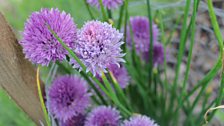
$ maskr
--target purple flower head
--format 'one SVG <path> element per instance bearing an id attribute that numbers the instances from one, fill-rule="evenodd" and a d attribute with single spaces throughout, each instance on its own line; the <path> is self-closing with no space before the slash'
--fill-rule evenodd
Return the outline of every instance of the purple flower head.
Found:
<path id="1" fill-rule="evenodd" d="M 132 117 L 128 120 L 124 121 L 124 122 L 123 126 L 158 126 L 153 120 L 146 116 L 137 115 L 139 116 L 134 116 Z"/>
<path id="2" fill-rule="evenodd" d="M 149 21 L 147 17 L 142 17 L 138 16 L 136 17 L 132 17 L 130 18 L 130 22 L 132 29 L 133 37 L 133 41 L 134 41 L 137 53 L 145 60 L 148 61 L 149 54 L 150 40 L 150 30 Z M 154 55 L 153 59 L 154 65 L 157 65 L 162 63 L 164 58 L 163 46 L 160 44 L 158 42 L 159 29 L 158 29 L 156 24 L 153 23 L 153 41 L 154 45 L 153 50 L 154 48 Z M 127 33 L 127 43 L 129 47 L 132 47 L 132 41 L 130 31 L 131 33 L 130 28 L 128 28 Z"/>
<path id="3" fill-rule="evenodd" d="M 110 9 L 114 9 L 123 4 L 123 0 L 102 0 L 102 2 L 104 6 L 105 7 L 107 7 L 105 8 L 112 10 Z M 99 0 L 87 0 L 87 4 L 88 3 L 93 6 L 95 6 L 99 8 L 100 8 Z"/>
<path id="4" fill-rule="evenodd" d="M 115 108 L 103 106 L 102 106 L 95 108 L 88 116 L 86 122 L 85 121 L 85 126 L 119 126 L 119 122 L 120 118 L 119 110 L 118 112 Z"/>
<path id="5" fill-rule="evenodd" d="M 150 30 L 149 21 L 147 17 L 143 17 L 137 16 L 135 17 L 131 17 L 130 19 L 130 23 L 132 28 L 133 38 L 135 43 L 136 49 L 138 52 L 139 53 L 144 52 L 149 50 L 150 40 Z M 156 24 L 153 23 L 153 42 L 157 42 L 158 41 L 158 37 L 159 31 Z M 128 28 L 127 41 L 128 44 L 131 45 L 132 45 L 131 37 L 130 32 L 130 28 Z"/>
<path id="6" fill-rule="evenodd" d="M 60 122 L 60 126 L 84 126 L 85 118 L 85 116 L 81 114 L 78 115 L 73 117 L 65 122 L 63 121 Z"/>
<path id="7" fill-rule="evenodd" d="M 60 120 L 64 121 L 65 122 L 73 117 L 83 113 L 84 111 L 88 106 L 90 102 L 89 94 L 87 92 L 88 89 L 87 88 L 86 82 L 80 78 L 75 76 L 71 76 L 65 75 L 67 76 L 62 76 L 58 78 L 56 78 L 52 84 L 52 85 L 49 90 L 49 96 L 50 110 L 53 115 Z"/>
<path id="8" fill-rule="evenodd" d="M 36 64 L 47 65 L 52 61 L 53 62 L 58 61 L 56 60 L 61 61 L 65 58 L 68 53 L 67 52 L 61 45 L 48 29 L 47 25 L 49 25 L 65 43 L 65 44 L 71 48 L 75 47 L 74 46 L 74 42 L 77 36 L 76 35 L 76 26 L 73 21 L 72 17 L 64 12 L 65 11 L 61 12 L 57 9 L 42 9 L 38 12 L 34 12 L 27 21 L 25 25 L 25 28 L 23 34 L 22 33 L 23 38 L 20 42 L 20 43 L 23 47 L 23 51 L 25 54 L 26 58 L 27 58 L 32 62 Z"/>
<path id="9" fill-rule="evenodd" d="M 85 65 L 87 66 L 87 71 L 85 72 L 91 71 L 94 75 L 99 74 L 101 74 L 101 72 L 106 72 L 106 68 L 111 64 L 115 64 L 119 65 L 119 62 L 125 62 L 123 58 L 122 58 L 125 54 L 122 53 L 121 45 L 125 42 L 121 41 L 123 34 L 118 31 L 106 22 L 104 23 L 97 21 L 88 21 L 79 32 L 78 35 L 77 47 L 74 50 L 74 51 Z M 70 62 L 75 65 L 73 66 L 76 68 L 80 68 L 80 67 L 74 60 Z"/>

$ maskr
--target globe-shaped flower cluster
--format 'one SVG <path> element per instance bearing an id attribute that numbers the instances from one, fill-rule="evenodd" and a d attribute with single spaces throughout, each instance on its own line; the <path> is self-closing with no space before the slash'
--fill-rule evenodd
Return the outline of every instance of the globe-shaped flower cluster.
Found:
<path id="1" fill-rule="evenodd" d="M 49 100 L 50 108 L 49 108 L 53 116 L 65 122 L 68 120 L 72 119 L 75 116 L 77 116 L 84 113 L 85 109 L 89 106 L 90 102 L 90 94 L 86 92 L 88 91 L 87 85 L 85 81 L 79 77 L 75 76 L 70 76 L 66 75 L 64 76 L 63 76 L 56 78 L 52 84 L 52 85 L 49 90 Z"/>
<path id="2" fill-rule="evenodd" d="M 50 62 L 61 61 L 65 59 L 68 53 L 51 33 L 48 28 L 49 25 L 54 32 L 59 36 L 68 47 L 73 48 L 74 48 L 74 42 L 77 38 L 77 31 L 76 26 L 70 14 L 66 14 L 65 11 L 61 12 L 57 9 L 42 9 L 38 12 L 33 12 L 29 19 L 27 20 L 23 34 L 22 33 L 23 38 L 20 42 L 20 43 L 23 47 L 23 52 L 24 52 L 27 59 L 28 59 L 35 64 L 48 65 L 49 65 Z"/>
<path id="3" fill-rule="evenodd" d="M 115 108 L 103 106 L 100 106 L 96 108 L 92 110 L 92 111 L 87 117 L 87 119 L 85 123 L 85 126 L 119 126 L 120 124 L 120 119 L 121 117 L 119 111 L 118 112 Z"/>
<path id="4" fill-rule="evenodd" d="M 109 24 L 105 22 L 103 23 L 99 21 L 88 21 L 82 28 L 79 32 L 78 35 L 78 39 L 76 43 L 76 48 L 75 46 L 74 51 L 85 65 L 87 68 L 87 72 L 90 71 L 95 75 L 97 74 L 101 75 L 101 72 L 106 72 L 106 68 L 108 68 L 111 64 L 115 64 L 119 66 L 120 61 L 121 62 L 125 62 L 123 58 L 122 57 L 126 54 L 122 53 L 121 45 L 125 43 L 121 40 L 123 36 L 124 35 L 114 28 Z M 72 62 L 73 63 L 75 68 L 79 68 L 81 69 L 79 65 L 73 59 Z"/>
<path id="5" fill-rule="evenodd" d="M 135 47 L 138 54 L 140 56 L 147 62 L 149 61 L 150 41 L 151 36 L 150 35 L 150 28 L 149 21 L 147 17 L 139 16 L 135 16 L 137 17 L 131 17 L 130 19 L 130 23 L 131 27 L 132 28 L 128 27 L 127 34 L 127 43 L 130 48 L 132 48 L 133 42 L 135 45 Z M 158 42 L 159 30 L 156 24 L 152 23 L 152 27 L 153 31 L 152 35 L 153 41 L 153 60 L 154 66 L 157 66 L 158 64 L 162 64 L 164 60 L 164 49 L 162 44 Z M 132 42 L 131 32 L 133 35 L 133 40 Z"/>

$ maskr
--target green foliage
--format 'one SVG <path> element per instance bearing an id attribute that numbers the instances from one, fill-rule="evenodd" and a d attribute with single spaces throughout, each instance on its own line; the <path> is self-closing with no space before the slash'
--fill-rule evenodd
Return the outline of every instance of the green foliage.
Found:
<path id="1" fill-rule="evenodd" d="M 22 110 L 18 108 L 16 104 L 11 100 L 1 88 L 0 91 L 0 116 L 1 114 L 0 121 L 0 126 L 24 126 L 25 123 L 26 125 L 27 126 L 35 126 L 35 125 L 25 114 Z"/>

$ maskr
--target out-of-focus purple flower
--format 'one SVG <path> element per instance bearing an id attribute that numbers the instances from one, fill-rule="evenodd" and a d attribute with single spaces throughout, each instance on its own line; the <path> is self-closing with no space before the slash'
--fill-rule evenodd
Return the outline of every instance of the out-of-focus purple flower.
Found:
<path id="1" fill-rule="evenodd" d="M 108 9 L 114 9 L 123 4 L 123 0 L 102 0 L 102 2 L 105 8 L 106 7 Z M 90 5 L 95 6 L 99 8 L 100 8 L 99 0 L 87 0 L 87 1 Z"/>
<path id="2" fill-rule="evenodd" d="M 94 75 L 99 74 L 101 75 L 101 72 L 106 72 L 106 68 L 111 64 L 115 64 L 119 65 L 120 62 L 125 62 L 123 58 L 122 58 L 125 54 L 122 53 L 121 45 L 125 42 L 121 41 L 123 34 L 118 31 L 109 24 L 105 22 L 106 23 L 103 23 L 99 21 L 88 21 L 79 32 L 78 35 L 78 40 L 76 46 L 77 46 L 74 50 L 74 51 L 78 56 L 83 63 L 87 66 L 87 71 L 85 72 L 91 71 Z M 80 68 L 80 66 L 73 60 L 70 62 L 75 65 L 73 66 L 76 68 Z"/>
<path id="3" fill-rule="evenodd" d="M 137 115 L 139 116 L 134 116 L 132 117 L 128 120 L 124 121 L 124 124 L 121 126 L 158 126 L 153 120 L 146 116 Z"/>
<path id="4" fill-rule="evenodd" d="M 132 43 L 131 32 L 133 33 L 133 41 L 134 41 L 137 53 L 145 60 L 148 61 L 149 54 L 150 40 L 150 30 L 149 21 L 147 17 L 135 16 L 137 17 L 132 17 L 130 18 L 130 22 L 132 30 L 128 27 L 127 34 L 127 43 L 129 47 L 132 47 Z M 154 65 L 157 65 L 163 63 L 164 56 L 164 52 L 163 47 L 158 41 L 159 29 L 158 29 L 156 24 L 153 23 L 153 41 L 154 45 L 153 47 L 154 51 L 154 55 L 153 59 Z"/>
<path id="5" fill-rule="evenodd" d="M 56 78 L 52 84 L 52 85 L 49 90 L 49 97 L 50 111 L 56 118 L 65 122 L 73 117 L 83 113 L 84 111 L 88 106 L 90 102 L 89 94 L 87 92 L 87 86 L 85 81 L 79 77 L 74 76 L 70 76 L 66 75 L 67 76 L 62 76 L 58 78 Z"/>
<path id="6" fill-rule="evenodd" d="M 133 40 L 135 43 L 136 49 L 139 53 L 144 52 L 149 50 L 150 40 L 150 30 L 149 21 L 147 17 L 139 16 L 135 16 L 137 17 L 132 17 L 130 18 L 130 22 L 132 30 L 133 36 Z M 159 31 L 156 24 L 153 23 L 153 42 L 157 42 L 158 41 L 158 37 Z M 129 28 L 128 27 L 127 42 L 130 45 L 132 45 L 131 37 L 130 32 L 131 29 Z"/>
<path id="7" fill-rule="evenodd" d="M 89 114 L 85 123 L 85 126 L 119 126 L 120 120 L 121 116 L 120 118 L 119 110 L 118 112 L 115 108 L 103 106 L 100 106 L 96 108 Z"/>
<path id="8" fill-rule="evenodd" d="M 153 63 L 155 67 L 159 65 L 159 64 L 163 64 L 164 62 L 164 49 L 162 44 L 158 42 L 155 42 L 153 46 Z M 149 57 L 149 52 L 147 51 L 148 52 L 144 52 L 143 56 L 146 61 L 148 61 Z"/>
<path id="9" fill-rule="evenodd" d="M 63 121 L 60 122 L 60 126 L 84 126 L 85 120 L 85 116 L 81 114 L 78 115 L 73 117 L 65 122 Z"/>
<path id="10" fill-rule="evenodd" d="M 57 9 L 42 9 L 38 12 L 34 12 L 27 21 L 25 25 L 25 28 L 23 34 L 22 33 L 23 38 L 20 42 L 20 43 L 23 47 L 23 51 L 25 54 L 26 58 L 27 58 L 32 62 L 36 64 L 47 65 L 52 61 L 53 62 L 58 61 L 56 60 L 61 61 L 65 58 L 68 53 L 67 52 L 61 45 L 48 29 L 47 25 L 49 25 L 55 32 L 65 43 L 68 47 L 73 48 L 74 46 L 74 42 L 77 37 L 77 33 L 76 26 L 73 21 L 72 17 L 64 12 L 65 11 L 61 12 Z"/>

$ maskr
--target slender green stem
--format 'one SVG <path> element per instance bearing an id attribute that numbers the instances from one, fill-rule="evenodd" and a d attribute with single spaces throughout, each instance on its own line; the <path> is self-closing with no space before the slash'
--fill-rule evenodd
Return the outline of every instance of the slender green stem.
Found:
<path id="1" fill-rule="evenodd" d="M 221 31 L 219 27 L 218 23 L 214 10 L 212 2 L 212 0 L 208 0 L 208 4 L 209 14 L 211 19 L 212 25 L 214 29 L 215 34 L 219 44 L 220 50 L 221 55 L 223 51 L 223 39 Z"/>
<path id="2" fill-rule="evenodd" d="M 100 7 L 102 14 L 104 22 L 105 20 L 106 22 L 108 18 L 107 17 L 103 4 L 102 0 L 98 0 L 99 4 L 100 2 Z"/>
<path id="3" fill-rule="evenodd" d="M 86 74 L 82 71 L 80 73 L 85 79 L 91 87 L 91 89 L 92 87 L 94 91 L 99 98 L 102 102 L 102 104 L 107 105 L 107 103 L 103 96 L 102 95 L 99 91 L 95 86 L 93 83 Z"/>
<path id="4" fill-rule="evenodd" d="M 215 106 L 220 106 L 222 103 L 224 96 L 223 94 L 224 90 L 224 68 L 222 68 L 221 80 L 220 84 L 219 93 L 216 100 L 215 101 Z M 211 116 L 210 114 L 207 121 L 210 121 L 215 114 L 216 110 L 214 110 L 211 114 Z"/>
<path id="5" fill-rule="evenodd" d="M 213 1 L 209 0 L 208 1 L 209 14 L 211 19 L 212 25 L 214 29 L 215 34 L 219 44 L 220 49 L 221 61 L 219 62 L 223 63 L 223 40 L 221 32 L 219 27 L 218 22 L 215 15 L 214 9 L 212 3 L 212 2 Z M 221 84 L 221 85 L 218 98 L 216 99 L 218 99 L 216 103 L 216 104 L 220 104 L 222 100 L 222 94 L 224 86 L 224 74 L 223 69 L 222 67 L 221 79 L 222 77 Z M 191 108 L 190 107 L 190 112 L 189 116 L 190 116 L 192 112 L 199 100 L 199 99 L 206 87 L 207 86 L 203 86 L 199 94 L 196 98 Z"/>
<path id="6" fill-rule="evenodd" d="M 217 74 L 220 69 L 221 69 L 222 65 L 221 59 L 221 55 L 219 55 L 219 57 L 214 67 L 207 73 L 203 79 L 199 81 L 193 89 L 189 92 L 188 93 L 185 97 L 184 100 L 185 102 L 185 100 L 190 98 L 190 96 L 192 96 L 196 90 L 200 88 L 202 86 L 208 85 L 206 84 L 209 83 Z"/>
<path id="7" fill-rule="evenodd" d="M 121 100 L 121 102 L 122 100 L 124 104 L 129 110 L 133 110 L 132 109 L 130 105 L 129 103 L 128 105 L 127 98 L 124 93 L 117 81 L 115 77 L 111 71 L 109 71 L 109 76 L 112 81 L 116 91 L 118 93 L 119 97 Z"/>
<path id="8" fill-rule="evenodd" d="M 91 19 L 95 19 L 94 15 L 92 13 L 88 3 L 87 4 L 87 0 L 83 0 L 87 9 L 89 14 L 91 18 Z"/>
<path id="9" fill-rule="evenodd" d="M 122 24 L 123 14 L 125 5 L 123 4 L 120 9 L 119 16 L 119 18 L 117 28 L 118 29 L 120 30 Z"/>
<path id="10" fill-rule="evenodd" d="M 217 19 L 215 14 L 213 5 L 212 0 L 208 0 L 208 4 L 209 14 L 211 19 L 212 25 L 214 29 L 215 34 L 219 44 L 221 57 L 223 57 L 220 59 L 223 59 L 219 62 L 222 62 L 222 69 L 220 87 L 219 94 L 218 96 L 215 105 L 216 103 L 216 106 L 220 105 L 223 99 L 223 95 L 224 83 L 224 56 L 223 43 L 223 39 L 221 31 L 219 27 Z M 211 120 L 211 119 L 214 115 L 215 111 L 213 112 L 212 113 L 210 117 L 209 115 L 208 121 Z"/>
<path id="11" fill-rule="evenodd" d="M 220 54 L 218 60 L 215 65 L 211 70 L 205 77 L 205 78 L 200 81 L 194 88 L 191 92 L 189 92 L 185 99 L 188 99 L 201 85 L 205 85 L 204 84 L 209 82 L 217 73 L 221 67 L 222 65 L 222 60 L 223 44 L 223 40 L 222 35 L 220 31 L 219 25 L 218 25 L 214 10 L 212 3 L 212 1 L 210 0 L 208 2 L 209 14 L 212 22 L 212 26 L 214 27 L 215 34 L 218 41 L 218 42 L 220 49 Z"/>
<path id="12" fill-rule="evenodd" d="M 177 88 L 177 83 L 179 76 L 180 67 L 182 58 L 183 57 L 183 53 L 185 49 L 186 41 L 185 42 L 185 37 L 189 35 L 186 34 L 187 30 L 187 21 L 190 8 L 191 2 L 191 0 L 186 0 L 186 4 L 184 14 L 184 19 L 182 27 L 180 41 L 180 45 L 178 54 L 177 63 L 175 71 L 175 76 L 172 91 L 170 104 L 169 108 L 172 108 L 168 110 L 171 112 L 173 111 L 173 109 L 174 101 Z"/>
<path id="13" fill-rule="evenodd" d="M 186 117 L 188 117 L 186 121 L 187 122 L 190 120 L 191 116 L 192 113 L 194 109 L 198 102 L 199 102 L 200 98 L 204 92 L 209 83 L 210 79 L 209 77 L 209 81 L 207 81 L 204 83 L 203 84 L 201 89 L 199 93 L 196 97 L 194 101 L 193 102 L 192 106 L 189 108 L 188 112 L 188 116 Z M 221 63 L 219 59 L 218 61 L 221 66 Z"/>
<path id="14" fill-rule="evenodd" d="M 153 29 L 152 14 L 151 9 L 150 0 L 146 0 L 147 4 L 147 8 L 148 12 L 147 10 L 148 14 L 149 23 L 150 31 L 150 40 L 149 55 L 149 74 L 148 81 L 151 85 L 152 84 L 153 70 Z"/>
<path id="15" fill-rule="evenodd" d="M 129 17 L 128 16 L 128 0 L 125 0 L 125 4 L 124 2 L 125 6 L 124 4 L 125 11 L 125 15 L 124 26 L 125 27 L 124 30 L 124 42 L 125 42 L 122 46 L 123 52 L 126 53 L 127 51 L 126 47 L 127 49 L 126 45 L 128 44 L 126 44 L 127 38 L 127 26 Z"/>
<path id="16" fill-rule="evenodd" d="M 104 83 L 108 91 L 112 94 L 113 94 L 114 98 L 116 96 L 112 87 L 105 74 L 104 73 L 103 71 L 101 76 Z"/>
<path id="17" fill-rule="evenodd" d="M 179 76 L 180 67 L 182 58 L 183 57 L 183 53 L 185 49 L 186 41 L 184 41 L 186 36 L 187 36 L 186 31 L 187 33 L 187 21 L 190 7 L 191 3 L 191 0 L 186 0 L 186 3 L 184 15 L 184 21 L 182 27 L 180 41 L 180 45 L 178 54 L 177 63 L 176 69 L 175 72 L 174 86 L 173 90 L 175 91 L 177 87 L 177 83 Z"/>
<path id="18" fill-rule="evenodd" d="M 161 38 L 164 48 L 164 64 L 163 62 L 164 68 L 164 77 L 165 75 L 163 86 L 164 86 L 163 88 L 164 92 L 163 97 L 164 95 L 163 103 L 165 103 L 161 105 L 164 105 L 162 108 L 162 113 L 165 113 L 166 109 L 166 105 L 165 102 L 166 104 L 167 97 L 168 93 L 167 95 L 168 90 L 168 86 L 167 71 L 167 56 L 166 49 L 167 49 L 165 37 L 167 36 L 165 36 L 164 25 L 162 19 L 162 15 L 159 11 L 158 13 L 158 17 L 160 22 L 159 24 L 161 32 Z M 167 114 L 163 114 L 164 116 Z"/>
<path id="19" fill-rule="evenodd" d="M 113 18 L 112 11 L 108 9 L 107 8 L 108 18 L 111 19 Z"/>
<path id="20" fill-rule="evenodd" d="M 114 102 L 116 103 L 117 101 L 118 106 L 120 106 L 123 111 L 127 113 L 126 114 L 130 116 L 131 112 L 128 110 L 121 104 L 120 103 L 115 93 L 114 92 L 114 91 L 110 83 L 104 73 L 102 71 L 102 76 L 101 76 L 106 87 L 110 93 L 111 94 L 113 95 Z"/>
<path id="21" fill-rule="evenodd" d="M 60 67 L 63 68 L 64 72 L 68 73 L 66 74 L 71 74 L 72 73 L 66 66 L 61 63 L 57 61 L 56 60 L 56 64 Z"/>
<path id="22" fill-rule="evenodd" d="M 214 104 L 214 101 L 209 104 L 210 105 L 206 106 L 209 99 L 210 94 L 206 94 L 205 99 L 204 99 L 202 108 L 200 113 L 197 119 L 196 118 L 197 122 L 197 125 L 201 124 L 202 125 L 204 121 L 202 121 L 204 116 L 204 115 L 209 108 Z"/>
<path id="23" fill-rule="evenodd" d="M 41 89 L 40 84 L 40 80 L 38 79 L 40 79 L 39 75 L 40 67 L 38 67 L 37 70 L 36 78 L 38 90 L 38 93 L 41 104 L 42 109 L 44 113 L 45 121 L 46 119 L 47 126 L 51 126 L 51 122 L 49 117 L 48 114 L 45 103 L 44 104 L 44 99 L 43 98 Z"/>
<path id="24" fill-rule="evenodd" d="M 131 24 L 129 24 L 130 32 L 131 39 L 132 43 L 132 51 L 131 56 L 133 64 L 132 64 L 135 69 L 131 71 L 128 72 L 131 73 L 135 74 L 135 80 L 138 80 L 138 82 L 137 86 L 140 94 L 143 99 L 143 105 L 144 109 L 146 112 L 150 112 L 149 106 L 148 106 L 150 103 L 147 97 L 148 96 L 146 90 L 148 90 L 150 89 L 145 86 L 145 82 L 143 80 L 145 79 L 141 79 L 142 77 L 140 69 L 141 71 L 141 61 L 138 57 L 136 51 L 135 43 L 134 41 L 132 28 Z M 153 106 L 150 107 L 153 108 Z"/>
<path id="25" fill-rule="evenodd" d="M 197 11 L 199 0 L 195 0 L 194 3 L 193 11 L 192 20 L 191 36 L 190 46 L 188 58 L 187 62 L 187 66 L 185 75 L 182 89 L 181 93 L 178 99 L 178 106 L 175 112 L 176 116 L 177 114 L 176 119 L 180 116 L 179 115 L 178 112 L 181 107 L 183 103 L 183 98 L 186 88 L 187 81 L 189 76 L 191 63 L 192 56 L 193 50 L 195 39 L 195 34 L 196 28 L 195 30 L 196 23 L 196 19 Z M 174 121 L 176 122 L 178 120 Z"/>

